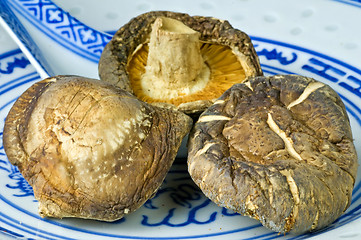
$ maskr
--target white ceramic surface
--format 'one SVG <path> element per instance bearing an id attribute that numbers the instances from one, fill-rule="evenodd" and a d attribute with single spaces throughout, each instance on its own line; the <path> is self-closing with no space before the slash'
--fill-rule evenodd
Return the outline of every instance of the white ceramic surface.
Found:
<path id="1" fill-rule="evenodd" d="M 172 1 L 159 0 L 155 1 L 129 1 L 105 0 L 100 1 L 78 0 L 5 0 L 25 27 L 47 61 L 53 74 L 76 74 L 89 77 L 97 78 L 97 60 L 104 44 L 109 40 L 112 33 L 131 18 L 146 11 L 155 10 L 169 10 L 188 13 L 192 15 L 206 15 L 229 20 L 232 25 L 244 31 L 250 35 L 257 50 L 265 75 L 294 73 L 313 77 L 330 85 L 340 94 L 347 108 L 351 122 L 357 150 L 361 157 L 361 81 L 361 27 L 359 23 L 361 19 L 361 2 L 354 0 L 285 1 L 275 0 Z M 5 117 L 15 99 L 29 86 L 40 79 L 34 68 L 4 30 L 0 28 L 0 234 L 0 239 L 154 239 L 275 239 L 301 239 L 305 238 L 324 239 L 361 239 L 361 177 L 357 178 L 351 206 L 340 218 L 327 228 L 319 232 L 299 236 L 279 235 L 264 228 L 258 222 L 218 207 L 205 198 L 189 178 L 184 161 L 178 159 L 155 198 L 147 202 L 141 209 L 121 220 L 114 223 L 105 223 L 94 221 L 70 219 L 58 220 L 40 218 L 37 213 L 37 204 L 29 187 L 17 170 L 8 162 L 2 146 L 2 131 Z M 80 20 L 75 20 L 70 14 Z"/>

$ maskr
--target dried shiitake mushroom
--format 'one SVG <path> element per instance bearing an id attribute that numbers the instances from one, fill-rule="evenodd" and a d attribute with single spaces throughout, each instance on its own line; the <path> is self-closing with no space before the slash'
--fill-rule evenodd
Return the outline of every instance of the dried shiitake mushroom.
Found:
<path id="1" fill-rule="evenodd" d="M 344 105 L 338 95 L 329 86 L 310 78 L 293 75 L 279 75 L 277 76 L 252 78 L 246 83 L 237 84 L 228 90 L 207 110 L 201 115 L 190 135 L 189 146 L 188 168 L 191 176 L 207 197 L 219 205 L 259 220 L 264 226 L 281 233 L 299 233 L 321 229 L 336 220 L 350 205 L 351 195 L 357 172 L 357 158 L 349 122 Z"/>
<path id="2" fill-rule="evenodd" d="M 191 118 L 180 112 L 152 106 L 136 99 L 133 95 L 115 86 L 102 81 L 75 76 L 55 76 L 35 84 L 22 94 L 10 111 L 5 122 L 4 135 L 4 147 L 10 162 L 18 166 L 21 173 L 33 188 L 35 197 L 39 202 L 39 215 L 61 218 L 66 217 L 75 217 L 111 221 L 116 220 L 138 208 L 155 193 L 160 186 L 174 159 L 183 137 L 188 133 L 192 124 Z"/>
<path id="3" fill-rule="evenodd" d="M 143 14 L 133 19 L 117 31 L 102 53 L 99 65 L 99 74 L 101 79 L 116 85 L 132 93 L 142 100 L 149 103 L 163 103 L 175 105 L 180 110 L 188 114 L 201 112 L 209 106 L 229 88 L 234 84 L 242 82 L 248 77 L 263 75 L 257 56 L 250 39 L 245 33 L 232 27 L 229 22 L 209 17 L 192 16 L 180 13 L 161 11 L 156 11 Z"/>

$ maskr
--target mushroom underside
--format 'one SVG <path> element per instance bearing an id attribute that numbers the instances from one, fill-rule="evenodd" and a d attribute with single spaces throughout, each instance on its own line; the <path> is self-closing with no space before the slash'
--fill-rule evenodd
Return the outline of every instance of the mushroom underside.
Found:
<path id="1" fill-rule="evenodd" d="M 249 76 L 263 75 L 258 58 L 250 39 L 245 33 L 232 27 L 228 22 L 209 17 L 191 16 L 180 13 L 161 11 L 156 11 L 143 14 L 135 18 L 118 30 L 103 51 L 99 64 L 99 75 L 102 80 L 112 83 L 132 93 L 142 100 L 154 104 L 162 103 L 174 105 L 179 110 L 188 114 L 203 112 L 208 107 L 225 91 L 234 84 L 245 81 Z"/>

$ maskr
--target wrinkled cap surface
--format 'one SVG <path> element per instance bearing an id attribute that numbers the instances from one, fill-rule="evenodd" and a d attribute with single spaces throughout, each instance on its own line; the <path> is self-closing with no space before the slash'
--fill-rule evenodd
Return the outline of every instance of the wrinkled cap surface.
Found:
<path id="1" fill-rule="evenodd" d="M 150 106 L 140 101 L 127 92 L 102 81 L 75 76 L 56 76 L 35 84 L 21 95 L 8 114 L 4 131 L 4 145 L 9 161 L 18 166 L 20 171 L 33 188 L 35 197 L 39 202 L 39 212 L 41 216 L 60 217 L 77 217 L 113 221 L 138 208 L 155 193 L 161 184 L 173 161 L 183 138 L 188 132 L 192 123 L 189 117 L 179 112 Z"/>
<path id="2" fill-rule="evenodd" d="M 294 75 L 251 78 L 249 82 L 235 85 L 227 91 L 207 110 L 201 115 L 190 135 L 188 165 L 190 175 L 206 196 L 219 205 L 259 220 L 265 226 L 275 231 L 283 233 L 287 232 L 298 233 L 320 229 L 335 221 L 350 205 L 352 191 L 357 171 L 357 158 L 349 122 L 344 105 L 336 92 L 328 86 L 313 79 Z"/>
<path id="3" fill-rule="evenodd" d="M 132 19 L 118 30 L 103 51 L 99 64 L 99 75 L 101 79 L 116 85 L 136 95 L 139 99 L 151 103 L 160 102 L 175 105 L 179 110 L 189 114 L 201 112 L 209 106 L 226 90 L 235 83 L 243 82 L 247 77 L 263 75 L 259 62 L 258 57 L 249 37 L 246 33 L 234 28 L 226 21 L 210 17 L 196 16 L 191 16 L 187 14 L 165 11 L 154 11 L 142 14 Z M 153 60 L 161 58 L 160 62 L 164 62 L 160 71 L 170 68 L 169 72 L 178 75 L 184 70 L 190 72 L 189 68 L 196 64 L 189 62 L 188 67 L 179 63 L 173 63 L 179 58 L 191 61 L 196 59 L 196 54 L 188 48 L 193 45 L 197 46 L 205 67 L 209 73 L 200 73 L 200 75 L 208 75 L 206 83 L 192 85 L 186 89 L 181 88 L 187 85 L 181 84 L 175 89 L 169 90 L 167 95 L 166 87 L 177 77 L 169 76 L 169 80 L 164 83 L 165 88 L 158 84 L 153 87 L 148 87 L 151 83 L 144 82 L 142 78 L 150 64 L 146 61 L 151 55 Z M 169 37 L 169 45 L 160 40 L 155 44 L 151 41 L 152 29 L 158 19 L 163 19 L 163 32 L 156 36 L 160 38 L 177 33 L 177 37 Z M 151 48 L 160 43 L 160 51 L 156 54 L 151 54 Z M 199 36 L 199 43 L 193 42 L 195 35 Z M 201 82 L 200 80 L 191 78 L 190 83 Z M 172 64 L 177 64 L 176 68 L 171 68 Z M 175 93 L 180 88 L 183 92 Z M 174 24 L 168 24 L 176 21 L 180 23 Z M 175 51 L 174 55 L 168 51 Z M 151 82 L 153 77 L 149 77 Z M 188 28 L 190 30 L 182 30 Z"/>

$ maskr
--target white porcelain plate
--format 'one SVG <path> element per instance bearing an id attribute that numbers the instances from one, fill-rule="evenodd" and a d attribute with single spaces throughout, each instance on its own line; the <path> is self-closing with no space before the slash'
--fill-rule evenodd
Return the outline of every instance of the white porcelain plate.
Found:
<path id="1" fill-rule="evenodd" d="M 37 202 L 34 198 L 32 190 L 17 169 L 8 162 L 2 144 L 2 131 L 7 113 L 19 95 L 40 78 L 34 68 L 20 50 L 15 45 L 13 49 L 0 49 L 0 191 L 0 232 L 9 238 L 34 239 L 144 239 L 152 240 L 161 239 L 202 239 L 206 240 L 223 239 L 231 240 L 242 239 L 302 239 L 310 237 L 330 238 L 337 237 L 356 239 L 361 236 L 361 179 L 358 177 L 354 188 L 352 202 L 348 210 L 332 224 L 321 231 L 298 236 L 290 235 L 281 235 L 268 230 L 256 221 L 219 207 L 208 200 L 193 183 L 189 176 L 186 168 L 185 159 L 177 159 L 158 193 L 141 208 L 123 219 L 112 223 L 77 219 L 64 219 L 60 220 L 40 217 L 37 212 Z M 250 34 L 256 50 L 259 56 L 263 70 L 266 75 L 283 74 L 298 74 L 312 77 L 328 84 L 338 92 L 344 102 L 348 112 L 355 140 L 356 149 L 361 157 L 361 73 L 360 64 L 356 66 L 346 62 L 347 56 L 335 57 L 333 53 L 327 54 L 327 51 L 316 51 L 297 44 L 287 42 L 280 38 L 257 37 Z M 70 23 L 69 15 L 50 1 L 10 1 L 13 7 L 19 7 L 17 14 L 23 14 L 31 22 L 31 14 L 21 13 L 21 8 L 27 10 L 26 4 L 35 4 L 30 12 L 35 16 L 40 4 L 47 7 L 41 8 L 53 22 L 49 25 L 34 20 L 32 24 L 40 31 L 58 36 L 56 44 L 70 48 L 75 57 L 91 56 L 95 59 L 85 59 L 95 65 L 104 44 L 98 46 L 97 51 L 83 49 L 101 38 L 105 43 L 110 40 L 109 35 L 94 30 L 76 21 L 75 35 L 79 41 L 88 39 L 81 44 L 61 37 L 64 31 L 56 32 L 67 18 Z M 49 13 L 54 10 L 59 11 L 56 16 Z M 48 34 L 44 34 L 43 38 L 52 39 Z"/>

